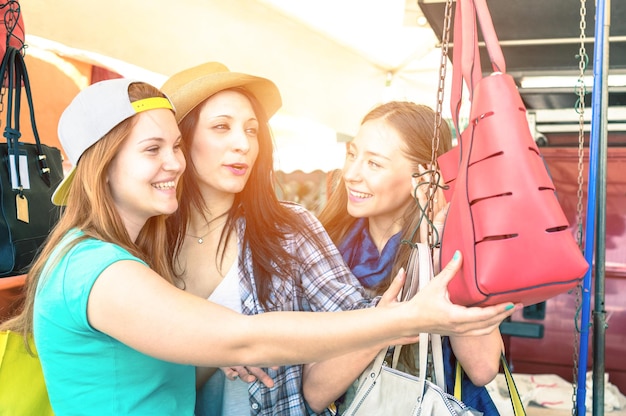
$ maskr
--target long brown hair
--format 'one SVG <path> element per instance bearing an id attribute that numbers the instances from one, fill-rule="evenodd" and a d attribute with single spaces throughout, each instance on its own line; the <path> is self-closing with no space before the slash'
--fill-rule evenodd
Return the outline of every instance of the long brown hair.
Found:
<path id="1" fill-rule="evenodd" d="M 399 134 L 404 143 L 403 153 L 412 162 L 414 173 L 418 173 L 418 165 L 425 164 L 430 164 L 432 155 L 432 140 L 435 123 L 435 113 L 430 107 L 409 102 L 399 101 L 392 101 L 379 106 L 370 111 L 363 119 L 361 125 L 370 120 L 382 119 Z M 347 208 L 347 192 L 341 171 L 335 173 L 330 195 L 326 205 L 318 217 L 337 246 L 341 243 L 350 229 L 358 219 L 349 215 Z M 419 222 L 420 216 L 418 205 L 411 203 L 403 214 L 401 241 L 419 242 L 419 233 L 415 232 Z M 397 273 L 401 267 L 407 267 L 411 247 L 407 244 L 401 244 L 396 254 L 391 272 L 378 287 L 373 288 L 377 294 L 382 294 L 389 286 L 392 279 Z M 412 346 L 401 349 L 400 362 L 404 366 L 406 371 L 417 374 L 417 366 L 415 360 L 415 351 Z M 443 154 L 452 147 L 450 128 L 446 123 L 442 123 L 440 131 L 440 143 L 438 148 L 437 155 Z"/>
<path id="2" fill-rule="evenodd" d="M 121 145 L 128 136 L 136 122 L 136 117 L 132 117 L 120 123 L 84 152 L 77 165 L 69 192 L 67 202 L 60 219 L 49 236 L 29 271 L 26 282 L 26 292 L 22 310 L 17 316 L 2 325 L 2 329 L 10 329 L 28 336 L 33 333 L 33 309 L 36 290 L 39 280 L 46 278 L 43 273 L 44 267 L 50 269 L 49 261 L 55 262 L 80 241 L 91 237 L 119 245 L 146 263 L 169 282 L 175 283 L 175 277 L 166 245 L 165 215 L 151 217 L 141 230 L 135 242 L 131 240 L 113 202 L 111 192 L 106 180 L 109 165 L 116 155 Z M 129 87 L 130 102 L 153 97 L 165 97 L 160 91 L 151 85 L 143 83 L 132 83 Z M 72 229 L 79 229 L 85 234 L 66 246 L 63 251 L 53 258 L 51 256 L 65 235 Z"/>
<path id="3" fill-rule="evenodd" d="M 418 172 L 418 165 L 431 163 L 432 141 L 435 119 L 435 112 L 427 106 L 404 101 L 393 101 L 381 105 L 370 111 L 363 119 L 361 124 L 371 120 L 384 119 L 388 126 L 396 131 L 403 140 L 404 146 L 402 150 L 405 156 L 412 162 L 414 173 Z M 339 170 L 334 176 L 331 193 L 323 210 L 319 213 L 319 218 L 333 241 L 338 245 L 343 241 L 349 229 L 353 226 L 357 219 L 349 215 L 347 209 L 347 193 L 345 183 Z M 413 241 L 420 236 L 414 233 L 420 217 L 417 204 L 410 204 L 403 216 L 401 236 L 402 241 Z M 407 264 L 411 248 L 405 244 L 401 244 L 395 258 L 394 265 L 391 273 L 376 290 L 379 294 L 384 292 L 399 269 Z M 437 155 L 441 155 L 452 147 L 450 127 L 444 122 L 441 127 L 440 142 Z"/>
<path id="4" fill-rule="evenodd" d="M 244 88 L 229 88 L 246 96 L 250 101 L 259 123 L 258 137 L 259 143 L 259 153 L 251 171 L 250 176 L 243 190 L 236 195 L 232 206 L 228 213 L 227 222 L 222 232 L 215 260 L 219 265 L 223 261 L 224 251 L 229 239 L 239 219 L 245 219 L 245 228 L 240 255 L 240 260 L 243 265 L 245 249 L 249 247 L 252 258 L 252 267 L 259 300 L 267 309 L 273 306 L 270 295 L 273 287 L 271 281 L 273 275 L 283 280 L 294 279 L 298 274 L 298 260 L 295 254 L 289 252 L 283 243 L 289 234 L 300 233 L 325 252 L 325 246 L 317 236 L 307 231 L 307 226 L 301 217 L 279 202 L 276 192 L 273 154 L 274 150 L 273 140 L 267 117 L 255 96 Z M 179 123 L 183 141 L 183 149 L 188 161 L 188 167 L 183 175 L 180 188 L 179 210 L 167 220 L 172 257 L 176 259 L 180 252 L 191 212 L 195 209 L 200 213 L 210 212 L 211 207 L 206 205 L 199 190 L 197 182 L 197 172 L 189 155 L 193 133 L 205 100 L 193 109 Z"/>

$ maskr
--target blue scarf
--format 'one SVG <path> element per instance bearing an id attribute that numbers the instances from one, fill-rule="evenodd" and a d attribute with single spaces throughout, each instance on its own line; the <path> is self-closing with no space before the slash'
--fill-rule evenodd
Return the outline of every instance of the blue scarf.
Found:
<path id="1" fill-rule="evenodd" d="M 369 233 L 367 219 L 361 217 L 348 232 L 343 241 L 339 244 L 338 248 L 347 264 L 364 287 L 371 288 L 378 285 L 391 274 L 394 259 L 400 243 L 400 232 L 391 237 L 386 244 L 380 254 Z"/>

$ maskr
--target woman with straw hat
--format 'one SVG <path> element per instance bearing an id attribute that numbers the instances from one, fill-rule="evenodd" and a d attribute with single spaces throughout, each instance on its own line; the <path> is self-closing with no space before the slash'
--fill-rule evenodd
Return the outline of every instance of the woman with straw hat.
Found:
<path id="1" fill-rule="evenodd" d="M 274 187 L 273 148 L 268 120 L 281 106 L 280 94 L 274 83 L 264 78 L 233 72 L 220 63 L 209 62 L 180 72 L 169 78 L 162 87 L 177 107 L 177 117 L 189 166 L 183 177 L 180 192 L 180 209 L 168 221 L 176 268 L 189 292 L 214 301 L 246 315 L 257 315 L 276 310 L 335 311 L 354 309 L 372 305 L 318 220 L 300 205 L 278 201 Z M 312 374 L 325 368 L 316 364 L 308 367 L 296 365 L 262 369 L 246 366 L 223 367 L 199 392 L 197 414 L 234 415 L 298 415 L 324 411 L 325 405 L 309 407 L 302 396 L 303 370 Z M 434 322 L 438 332 L 458 331 L 456 324 L 450 324 L 450 313 L 466 318 L 467 309 L 444 303 L 445 286 L 432 285 L 437 295 L 421 297 L 422 309 Z M 347 386 L 364 368 L 379 349 L 369 348 L 337 362 L 348 376 L 342 382 Z M 333 336 L 320 337 L 319 343 L 334 342 Z M 203 371 L 199 368 L 199 385 L 203 383 Z M 387 293 L 383 304 L 394 297 Z"/>

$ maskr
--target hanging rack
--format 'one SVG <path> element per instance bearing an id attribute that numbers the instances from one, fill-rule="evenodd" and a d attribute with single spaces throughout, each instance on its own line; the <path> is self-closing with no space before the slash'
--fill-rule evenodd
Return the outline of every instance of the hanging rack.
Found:
<path id="1" fill-rule="evenodd" d="M 585 99 L 587 92 L 585 80 L 585 71 L 588 65 L 589 58 L 586 52 L 586 0 L 580 0 L 580 32 L 579 39 L 580 43 L 578 55 L 579 63 L 579 77 L 575 89 L 578 97 L 575 108 L 579 118 L 578 129 L 578 162 L 576 222 L 576 239 L 582 251 L 584 238 L 583 229 L 583 176 L 585 129 Z M 579 368 L 586 368 L 583 373 L 586 379 L 586 369 L 587 345 L 582 345 L 582 332 L 578 322 L 582 308 L 583 285 L 582 281 L 575 291 L 575 304 L 574 327 L 575 331 L 573 345 L 573 369 L 572 385 L 573 389 L 572 400 L 572 415 L 576 416 L 578 409 L 577 397 L 586 397 L 585 391 L 578 389 L 581 384 L 579 378 Z M 581 351 L 582 349 L 584 358 L 582 366 L 579 367 Z M 588 314 L 588 304 L 586 302 L 583 315 Z M 588 334 L 588 324 L 584 328 L 584 332 Z M 580 319 L 586 324 L 589 320 Z M 586 388 L 586 383 L 582 383 L 583 388 Z"/>
<path id="2" fill-rule="evenodd" d="M 595 271 L 595 285 L 593 327 L 593 369 L 592 373 L 593 387 L 592 414 L 599 416 L 604 414 L 605 333 L 606 327 L 606 313 L 604 309 L 605 259 L 606 209 L 606 181 L 608 130 L 607 116 L 608 110 L 608 92 L 609 46 L 608 39 L 610 23 L 610 0 L 598 0 L 596 4 L 594 58 L 594 82 L 592 92 L 592 113 L 589 152 L 589 173 L 587 207 L 587 216 L 585 236 L 585 258 Z M 589 340 L 588 325 L 590 315 L 591 283 L 592 268 L 590 267 L 583 280 L 580 349 L 576 402 L 576 415 L 585 415 L 587 353 Z"/>
<path id="3" fill-rule="evenodd" d="M 0 2 L 0 24 L 4 24 L 5 44 L 0 46 L 0 60 L 3 57 L 9 45 L 17 49 L 23 54 L 26 46 L 24 42 L 25 34 L 23 20 L 21 14 L 21 8 L 18 0 L 8 0 L 4 2 Z M 4 113 L 4 101 L 5 87 L 9 82 L 3 79 L 0 82 L 0 113 Z M 1 28 L 0 33 L 2 33 Z"/>
<path id="4" fill-rule="evenodd" d="M 584 44 L 594 40 L 594 80 L 592 102 L 592 129 L 590 137 L 588 190 L 584 253 L 588 263 L 595 266 L 596 282 L 594 320 L 593 406 L 595 415 L 603 415 L 604 399 L 604 337 L 606 326 L 604 306 L 604 239 L 605 231 L 606 169 L 608 87 L 608 56 L 609 26 L 607 16 L 610 9 L 610 0 L 597 0 L 596 5 L 596 32 L 593 39 L 583 39 Z M 576 399 L 572 411 L 581 416 L 585 414 L 586 378 L 588 343 L 588 332 L 589 308 L 591 289 L 591 267 L 583 284 L 583 315 L 581 319 L 581 346 L 578 374 L 583 376 L 577 380 Z M 452 45 L 447 42 L 445 27 L 440 46 L 447 48 Z M 446 0 L 446 8 L 451 4 L 453 0 Z M 597 211 L 595 206 L 599 201 L 600 207 Z"/>
<path id="5" fill-rule="evenodd" d="M 8 0 L 0 3 L 0 12 L 2 24 L 4 24 L 6 33 L 6 42 L 5 49 L 9 44 L 18 49 L 22 49 L 25 47 L 24 38 L 24 28 L 23 21 L 21 17 L 21 8 L 19 2 L 16 0 Z"/>

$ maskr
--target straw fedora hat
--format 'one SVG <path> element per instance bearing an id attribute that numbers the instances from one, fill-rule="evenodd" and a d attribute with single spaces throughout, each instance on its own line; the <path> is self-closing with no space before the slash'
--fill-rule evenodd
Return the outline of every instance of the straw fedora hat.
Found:
<path id="1" fill-rule="evenodd" d="M 273 82 L 267 79 L 241 73 L 232 72 L 223 64 L 216 62 L 208 62 L 179 72 L 171 76 L 164 84 L 161 89 L 172 101 L 176 109 L 176 119 L 179 123 L 187 114 L 206 99 L 218 92 L 231 88 L 240 87 L 245 89 L 254 95 L 261 105 L 268 118 L 272 117 L 281 106 L 282 102 L 279 90 Z"/>

